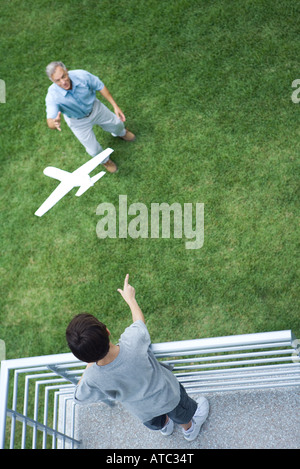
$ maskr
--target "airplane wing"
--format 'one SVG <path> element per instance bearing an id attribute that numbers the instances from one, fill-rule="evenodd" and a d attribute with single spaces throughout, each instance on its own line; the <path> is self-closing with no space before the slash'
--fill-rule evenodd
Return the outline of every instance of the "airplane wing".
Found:
<path id="1" fill-rule="evenodd" d="M 68 171 L 63 170 L 53 167 L 46 167 L 43 172 L 46 175 L 52 178 L 54 178 L 60 181 L 67 180 L 68 177 L 70 177 L 71 173 L 67 172 Z"/>
<path id="2" fill-rule="evenodd" d="M 58 187 L 54 190 L 46 200 L 35 213 L 35 215 L 40 217 L 46 213 L 51 208 L 61 199 L 69 192 L 74 188 L 73 184 L 66 184 L 60 183 Z"/>
<path id="3" fill-rule="evenodd" d="M 94 157 L 93 157 L 87 162 L 80 167 L 75 171 L 78 174 L 88 174 L 93 170 L 114 151 L 113 149 L 109 148 L 107 148 L 107 149 L 103 151 Z"/>

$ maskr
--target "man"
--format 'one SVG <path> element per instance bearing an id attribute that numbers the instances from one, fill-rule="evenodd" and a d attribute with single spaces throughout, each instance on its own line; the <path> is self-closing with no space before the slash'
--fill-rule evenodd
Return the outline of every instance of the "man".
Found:
<path id="1" fill-rule="evenodd" d="M 46 72 L 53 84 L 49 87 L 46 100 L 47 123 L 49 128 L 61 131 L 61 114 L 63 114 L 65 121 L 74 134 L 83 145 L 89 155 L 94 156 L 100 153 L 103 149 L 97 140 L 93 130 L 93 125 L 98 125 L 104 130 L 127 141 L 134 141 L 135 135 L 124 127 L 125 117 L 123 113 L 104 84 L 99 78 L 84 70 L 78 70 L 68 71 L 65 65 L 61 62 L 51 62 L 46 68 Z M 110 111 L 107 107 L 96 98 L 96 91 L 99 91 L 102 96 L 113 106 L 114 113 Z M 114 172 L 118 169 L 114 162 L 108 158 L 103 163 L 106 169 L 110 172 Z"/>
<path id="2" fill-rule="evenodd" d="M 149 333 L 145 324 L 144 316 L 135 298 L 135 290 L 128 282 L 130 275 L 126 274 L 123 290 L 117 289 L 131 309 L 133 323 L 127 328 L 121 336 L 118 345 L 114 345 L 109 338 L 110 333 L 106 326 L 93 316 L 85 313 L 75 316 L 68 326 L 66 332 L 67 342 L 72 352 L 78 359 L 88 363 L 85 371 L 75 390 L 75 402 L 82 404 L 113 399 L 119 401 L 130 412 L 137 417 L 149 428 L 153 430 L 160 430 L 165 437 L 173 432 L 174 422 L 181 425 L 184 437 L 188 441 L 194 440 L 199 433 L 201 427 L 208 415 L 209 405 L 206 398 L 200 397 L 197 402 L 188 396 L 184 388 L 169 369 L 158 362 L 150 347 L 151 343 Z"/>

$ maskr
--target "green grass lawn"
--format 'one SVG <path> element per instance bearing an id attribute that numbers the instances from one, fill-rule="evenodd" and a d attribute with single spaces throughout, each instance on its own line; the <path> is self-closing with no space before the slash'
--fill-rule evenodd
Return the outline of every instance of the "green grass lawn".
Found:
<path id="1" fill-rule="evenodd" d="M 299 237 L 299 106 L 291 101 L 293 80 L 299 78 L 299 5 L 292 1 L 254 0 L 208 0 L 46 1 L 3 0 L 0 9 L 1 50 L 0 77 L 7 85 L 6 103 L 0 105 L 1 171 L 1 289 L 0 338 L 6 341 L 7 358 L 67 352 L 65 329 L 74 314 L 84 311 L 97 315 L 110 328 L 114 342 L 131 321 L 130 311 L 117 291 L 128 271 L 154 342 L 290 329 L 300 337 L 297 248 Z M 96 129 L 101 146 L 114 148 L 113 159 L 119 166 L 119 173 L 106 175 L 80 198 L 75 197 L 76 188 L 40 219 L 33 214 L 58 183 L 42 174 L 48 164 L 71 172 L 90 158 L 63 121 L 61 133 L 47 129 L 44 100 L 50 83 L 44 71 L 51 60 L 62 60 L 69 69 L 84 68 L 102 79 L 127 117 L 127 127 L 138 135 L 134 143 L 124 142 Z M 154 202 L 204 203 L 205 221 L 203 248 L 187 251 L 184 239 L 130 239 L 98 239 L 96 207 L 104 201 L 117 205 L 120 194 L 127 194 L 129 204 L 139 201 L 149 207 Z"/>

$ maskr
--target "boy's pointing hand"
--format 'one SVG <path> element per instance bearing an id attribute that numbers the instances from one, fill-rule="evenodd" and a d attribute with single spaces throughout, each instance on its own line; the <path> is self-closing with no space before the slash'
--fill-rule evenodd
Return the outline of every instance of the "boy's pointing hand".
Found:
<path id="1" fill-rule="evenodd" d="M 124 281 L 124 285 L 123 290 L 119 289 L 117 290 L 128 304 L 132 302 L 135 298 L 135 288 L 128 284 L 129 278 L 129 274 L 127 274 Z"/>
<path id="2" fill-rule="evenodd" d="M 117 290 L 121 295 L 130 308 L 132 314 L 133 322 L 140 320 L 144 322 L 145 324 L 145 319 L 143 314 L 135 298 L 135 288 L 128 284 L 129 278 L 129 274 L 127 274 L 124 281 L 124 285 L 123 290 L 119 289 Z"/>

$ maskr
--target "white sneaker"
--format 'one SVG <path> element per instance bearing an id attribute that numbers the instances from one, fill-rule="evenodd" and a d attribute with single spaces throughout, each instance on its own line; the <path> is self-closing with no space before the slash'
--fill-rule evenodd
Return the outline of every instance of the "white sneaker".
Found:
<path id="1" fill-rule="evenodd" d="M 167 423 L 160 431 L 163 436 L 168 436 L 172 434 L 174 429 L 174 422 L 169 418 L 168 422 Z"/>
<path id="2" fill-rule="evenodd" d="M 185 431 L 186 430 L 183 430 L 184 438 L 189 441 L 193 441 L 198 435 L 200 431 L 202 425 L 205 421 L 208 415 L 209 411 L 209 405 L 208 401 L 205 397 L 201 396 L 201 397 L 197 399 L 198 406 L 194 415 L 192 418 L 192 425 L 189 430 Z"/>

